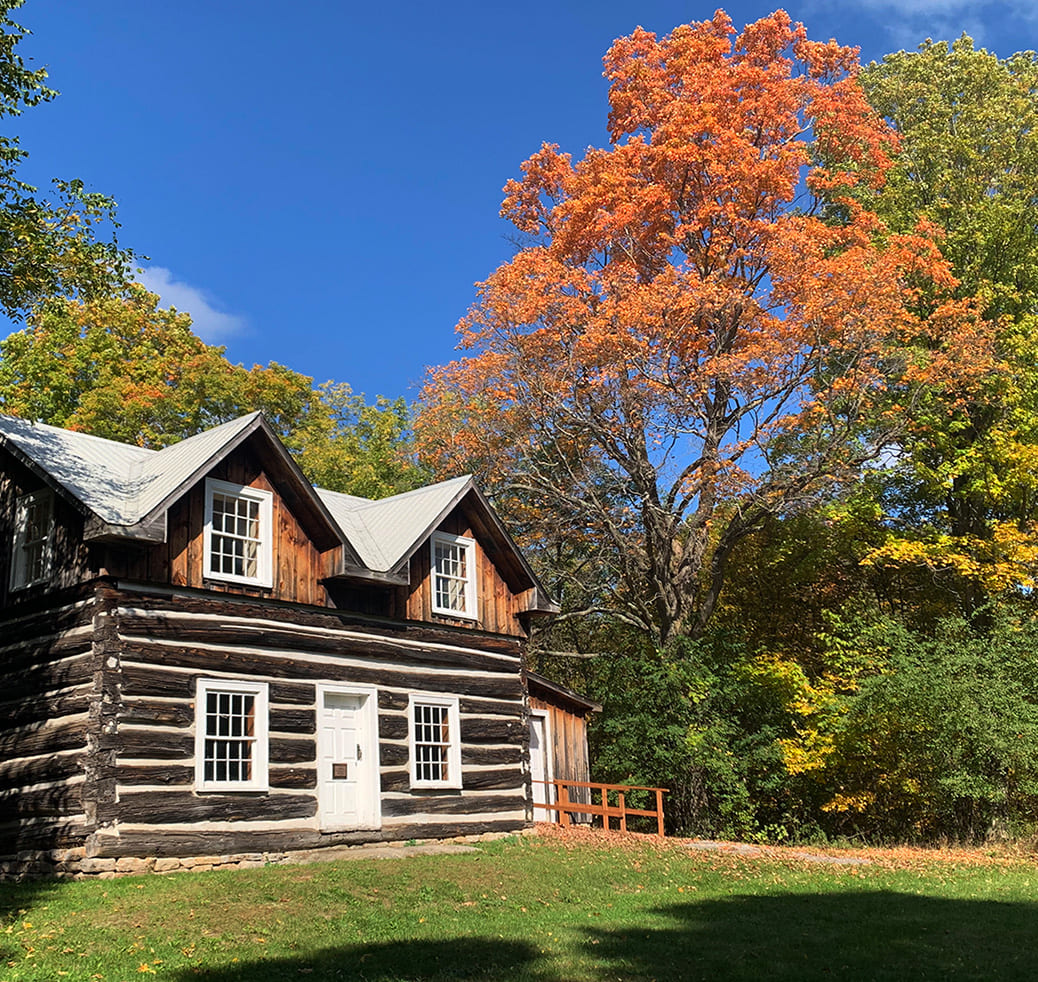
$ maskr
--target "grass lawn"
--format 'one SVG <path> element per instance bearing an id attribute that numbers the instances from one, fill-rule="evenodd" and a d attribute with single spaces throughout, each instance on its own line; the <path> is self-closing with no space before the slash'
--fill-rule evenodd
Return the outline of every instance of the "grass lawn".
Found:
<path id="1" fill-rule="evenodd" d="M 686 845 L 616 836 L 553 833 L 540 837 L 483 844 L 476 853 L 70 883 L 0 884 L 0 980 L 115 982 L 146 979 L 275 982 L 490 979 L 584 982 L 638 980 L 1033 979 L 1038 975 L 1038 868 L 1026 861 L 962 853 L 876 852 L 864 866 L 812 862 L 791 851 L 752 857 L 689 850 Z"/>

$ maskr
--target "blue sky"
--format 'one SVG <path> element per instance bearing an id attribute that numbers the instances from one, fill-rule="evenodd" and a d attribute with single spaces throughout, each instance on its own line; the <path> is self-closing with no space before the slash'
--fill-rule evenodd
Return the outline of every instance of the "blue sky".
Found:
<path id="1" fill-rule="evenodd" d="M 31 157 L 23 176 L 42 186 L 53 177 L 78 177 L 118 200 L 122 241 L 147 257 L 144 281 L 169 304 L 191 313 L 202 337 L 227 345 L 229 358 L 249 364 L 275 360 L 317 378 L 349 382 L 357 392 L 414 398 L 426 367 L 454 357 L 454 326 L 474 298 L 474 284 L 513 253 L 508 225 L 498 217 L 502 185 L 544 140 L 576 153 L 606 142 L 606 87 L 600 61 L 611 41 L 640 25 L 663 34 L 679 23 L 709 18 L 715 6 L 656 0 L 505 4 L 254 0 L 28 0 L 14 18 L 34 31 L 21 50 L 48 69 L 61 98 L 25 112 L 15 127 Z M 891 51 L 966 33 L 1000 55 L 1038 47 L 1038 14 L 1031 0 L 807 0 L 784 5 L 813 38 L 858 45 L 866 62 Z M 725 7 L 738 26 L 772 11 L 774 3 L 738 2 Z"/>

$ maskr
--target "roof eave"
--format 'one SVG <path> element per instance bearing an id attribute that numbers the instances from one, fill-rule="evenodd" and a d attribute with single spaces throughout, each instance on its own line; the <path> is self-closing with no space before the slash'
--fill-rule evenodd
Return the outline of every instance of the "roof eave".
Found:
<path id="1" fill-rule="evenodd" d="M 30 456 L 23 451 L 16 443 L 4 434 L 0 432 L 0 448 L 4 449 L 42 481 L 52 490 L 59 494 L 82 514 L 86 517 L 97 517 L 93 511 L 79 497 L 66 487 Z"/>
<path id="2" fill-rule="evenodd" d="M 161 544 L 167 540 L 167 511 L 162 513 L 146 521 L 143 520 L 130 525 L 120 525 L 106 522 L 94 515 L 85 521 L 83 539 L 89 542 L 106 542 L 110 543 L 137 542 L 148 544 Z"/>
<path id="3" fill-rule="evenodd" d="M 491 504 L 470 475 L 411 546 L 398 565 L 407 563 L 417 550 L 423 545 L 451 511 L 459 505 L 470 493 L 474 494 L 482 514 L 488 521 L 491 533 L 511 556 L 515 566 L 526 578 L 529 584 L 533 601 L 524 613 L 546 616 L 559 613 L 561 608 L 553 602 Z"/>
<path id="4" fill-rule="evenodd" d="M 192 486 L 204 477 L 214 467 L 256 434 L 262 434 L 283 470 L 282 478 L 296 485 L 296 500 L 308 511 L 311 521 L 323 526 L 324 535 L 323 542 L 326 549 L 342 546 L 347 555 L 347 563 L 363 568 L 360 558 L 302 471 L 261 414 L 257 412 L 247 424 L 217 450 L 210 454 L 193 469 L 190 475 L 153 507 L 136 523 L 139 527 L 154 522 Z"/>

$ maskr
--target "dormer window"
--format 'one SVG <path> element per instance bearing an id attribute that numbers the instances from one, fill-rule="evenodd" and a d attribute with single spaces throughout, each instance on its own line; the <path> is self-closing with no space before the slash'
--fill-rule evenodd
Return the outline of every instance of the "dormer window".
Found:
<path id="1" fill-rule="evenodd" d="M 17 499 L 15 532 L 13 542 L 11 580 L 11 590 L 22 589 L 50 579 L 52 564 L 53 513 L 53 496 L 48 489 L 24 495 Z"/>
<path id="2" fill-rule="evenodd" d="M 264 587 L 272 587 L 272 492 L 208 478 L 206 485 L 204 548 L 205 577 L 212 579 Z"/>
<path id="3" fill-rule="evenodd" d="M 475 620 L 477 616 L 475 545 L 473 539 L 436 532 L 431 538 L 432 590 L 432 610 L 437 614 Z"/>

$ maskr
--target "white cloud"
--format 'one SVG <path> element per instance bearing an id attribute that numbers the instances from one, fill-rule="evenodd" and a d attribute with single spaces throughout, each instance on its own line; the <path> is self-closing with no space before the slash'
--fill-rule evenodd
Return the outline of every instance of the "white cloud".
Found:
<path id="1" fill-rule="evenodd" d="M 137 279 L 147 290 L 160 296 L 163 307 L 172 307 L 191 316 L 195 332 L 204 340 L 210 343 L 224 339 L 243 330 L 246 325 L 246 318 L 218 310 L 216 299 L 204 291 L 187 283 L 175 279 L 169 269 L 158 266 L 143 268 Z"/>
<path id="2" fill-rule="evenodd" d="M 1036 20 L 1036 7 L 1033 0 L 917 0 L 855 0 L 859 9 L 883 15 L 885 32 L 899 45 L 912 51 L 926 38 L 937 40 L 953 40 L 965 32 L 971 36 L 978 45 L 984 45 L 993 26 L 998 25 L 1004 28 L 1008 19 L 1025 23 Z"/>

